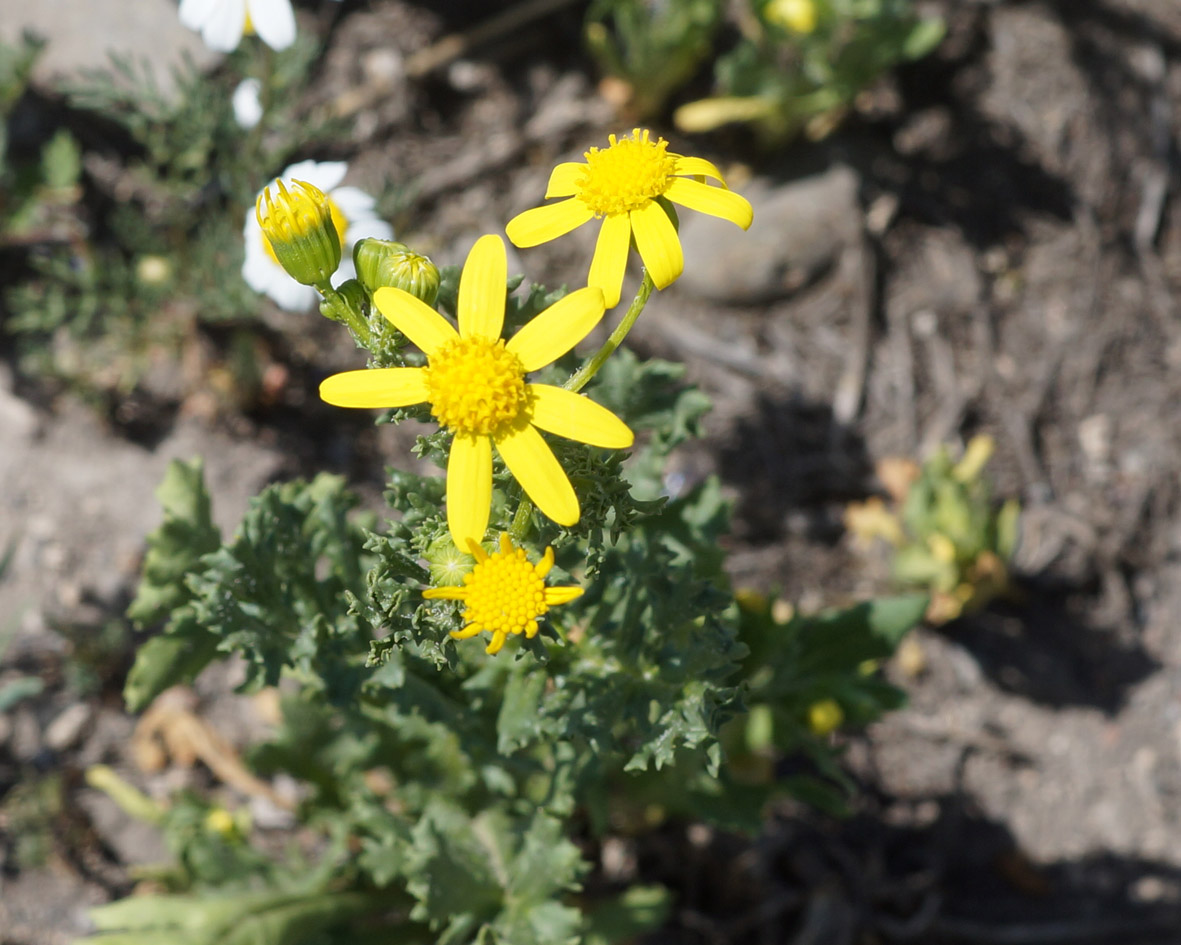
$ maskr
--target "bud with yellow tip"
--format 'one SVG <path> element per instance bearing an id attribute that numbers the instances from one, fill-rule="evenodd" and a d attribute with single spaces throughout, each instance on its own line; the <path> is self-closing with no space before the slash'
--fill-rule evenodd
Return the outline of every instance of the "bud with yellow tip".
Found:
<path id="1" fill-rule="evenodd" d="M 383 287 L 395 287 L 403 290 L 432 307 L 437 299 L 441 279 L 439 271 L 429 258 L 412 251 L 405 244 L 395 241 L 373 238 L 367 238 L 357 242 L 353 250 L 353 258 L 359 281 L 372 293 Z"/>
<path id="2" fill-rule="evenodd" d="M 261 193 L 256 202 L 256 218 L 278 262 L 291 277 L 303 285 L 324 287 L 339 267 L 342 252 L 339 234 L 333 220 L 331 205 L 326 195 L 311 183 L 292 179 L 290 188 L 280 178 Z"/>

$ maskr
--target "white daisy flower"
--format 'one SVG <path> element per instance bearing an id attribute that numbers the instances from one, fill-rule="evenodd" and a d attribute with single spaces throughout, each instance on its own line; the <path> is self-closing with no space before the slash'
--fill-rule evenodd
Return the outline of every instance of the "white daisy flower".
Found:
<path id="1" fill-rule="evenodd" d="M 375 199 L 356 187 L 340 186 L 347 172 L 347 164 L 343 162 L 317 162 L 308 160 L 286 167 L 280 176 L 284 181 L 299 180 L 314 185 L 327 196 L 342 249 L 341 262 L 334 279 L 335 285 L 355 276 L 352 254 L 353 244 L 364 238 L 393 239 L 393 231 L 390 225 L 375 215 Z M 242 269 L 243 278 L 251 288 L 270 297 L 281 308 L 288 311 L 308 311 L 319 302 L 319 293 L 312 287 L 303 285 L 293 279 L 278 262 L 256 218 L 255 208 L 252 204 L 246 213 L 243 233 L 245 244 L 245 258 Z"/>
<path id="2" fill-rule="evenodd" d="M 179 11 L 180 20 L 183 25 L 200 33 L 207 46 L 216 51 L 228 53 L 236 48 L 244 35 L 253 32 L 272 48 L 278 50 L 287 48 L 295 41 L 296 23 L 290 0 L 181 0 Z"/>
<path id="3" fill-rule="evenodd" d="M 236 122 L 241 127 L 248 130 L 255 127 L 262 118 L 263 110 L 260 97 L 261 85 L 259 80 L 254 78 L 246 78 L 240 82 L 233 94 L 231 102 Z"/>

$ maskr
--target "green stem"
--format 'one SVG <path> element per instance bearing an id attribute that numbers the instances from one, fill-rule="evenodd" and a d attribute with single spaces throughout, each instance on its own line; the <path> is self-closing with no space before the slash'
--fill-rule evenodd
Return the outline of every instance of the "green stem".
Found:
<path id="1" fill-rule="evenodd" d="M 349 328 L 360 345 L 367 350 L 371 350 L 372 340 L 372 331 L 363 313 L 354 309 L 345 296 L 338 292 L 328 280 L 315 286 L 322 296 L 330 311 L 323 312 L 326 316 L 342 322 Z"/>
<path id="2" fill-rule="evenodd" d="M 647 270 L 645 270 L 642 282 L 632 302 L 623 318 L 600 349 L 577 371 L 569 378 L 564 387 L 569 390 L 579 392 L 595 375 L 610 356 L 624 340 L 644 308 L 655 286 Z"/>

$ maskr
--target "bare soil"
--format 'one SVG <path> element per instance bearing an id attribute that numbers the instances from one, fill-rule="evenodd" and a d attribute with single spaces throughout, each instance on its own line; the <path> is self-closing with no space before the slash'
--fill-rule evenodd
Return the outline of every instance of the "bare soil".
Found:
<path id="1" fill-rule="evenodd" d="M 762 155 L 741 132 L 685 142 L 663 127 L 677 149 L 712 156 L 767 217 L 747 250 L 734 238 L 652 302 L 633 339 L 643 353 L 679 358 L 716 401 L 706 440 L 677 459 L 683 482 L 717 472 L 737 502 L 730 561 L 735 584 L 777 589 L 804 609 L 842 603 L 884 590 L 882 567 L 855 553 L 840 524 L 844 503 L 880 491 L 873 464 L 986 432 L 996 439 L 996 491 L 1022 501 L 1021 599 L 917 637 L 926 665 L 911 676 L 892 668 L 911 705 L 847 741 L 848 766 L 863 790 L 854 818 L 838 823 L 801 808 L 775 811 L 754 841 L 678 824 L 625 854 L 639 880 L 669 884 L 679 895 L 673 919 L 652 943 L 1149 943 L 1181 939 L 1181 319 L 1181 214 L 1177 213 L 1178 131 L 1181 127 L 1181 7 L 1173 0 L 941 0 L 950 33 L 940 50 L 869 92 L 830 139 Z M 235 415 L 205 410 L 201 381 L 171 397 L 150 389 L 97 414 L 0 364 L 0 537 L 20 536 L 11 572 L 0 586 L 0 627 L 17 627 L 0 664 L 0 685 L 26 674 L 41 677 L 45 690 L 0 719 L 0 805 L 20 787 L 53 774 L 64 784 L 44 867 L 19 871 L 13 825 L 0 820 L 0 943 L 55 945 L 85 931 L 85 907 L 128 891 L 131 865 L 160 858 L 159 847 L 80 780 L 87 764 L 110 762 L 153 793 L 207 784 L 200 772 L 138 773 L 126 753 L 131 721 L 117 700 L 132 642 L 116 628 L 132 589 L 143 537 L 159 516 L 149 496 L 170 456 L 204 454 L 226 528 L 265 481 L 330 467 L 376 496 L 384 465 L 404 455 L 391 433 L 328 417 L 310 394 L 316 378 L 350 362 L 350 347 L 328 333 L 272 350 L 291 378 L 278 402 Z M 473 240 L 537 201 L 549 168 L 628 124 L 601 95 L 578 49 L 575 14 L 550 16 L 428 71 L 414 54 L 473 21 L 465 6 L 389 2 L 350 6 L 334 28 L 322 94 L 356 102 L 353 181 L 371 188 L 392 177 L 407 186 L 398 235 L 443 263 L 460 261 Z M 577 283 L 589 247 L 573 237 L 509 260 L 536 280 Z M 233 667 L 201 684 L 201 710 L 233 740 L 251 737 L 239 720 L 256 711 L 227 694 Z M 773 249 L 759 278 L 740 279 L 744 255 Z M 686 220 L 685 245 L 718 245 Z"/>

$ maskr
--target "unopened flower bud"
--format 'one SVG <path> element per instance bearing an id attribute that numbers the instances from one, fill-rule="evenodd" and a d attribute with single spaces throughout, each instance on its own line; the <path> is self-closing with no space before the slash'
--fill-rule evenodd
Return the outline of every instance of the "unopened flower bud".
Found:
<path id="1" fill-rule="evenodd" d="M 817 18 L 816 6 L 814 0 L 772 0 L 763 11 L 767 20 L 780 26 L 789 31 L 804 34 L 810 33 L 816 28 Z"/>
<path id="2" fill-rule="evenodd" d="M 322 285 L 328 282 L 339 266 L 341 255 L 341 245 L 328 197 L 316 187 L 303 181 L 292 180 L 290 190 L 282 180 L 277 180 L 259 195 L 256 204 L 256 217 L 277 261 L 290 276 L 305 285 Z"/>
<path id="3" fill-rule="evenodd" d="M 438 294 L 440 282 L 440 272 L 428 257 L 415 253 L 403 243 L 373 238 L 367 238 L 357 242 L 352 252 L 358 278 L 371 293 L 382 287 L 395 287 L 405 291 L 427 304 L 433 306 Z"/>
<path id="4" fill-rule="evenodd" d="M 838 702 L 831 698 L 824 698 L 812 704 L 808 711 L 808 724 L 813 734 L 822 737 L 830 733 L 839 727 L 844 720 L 844 711 Z"/>

